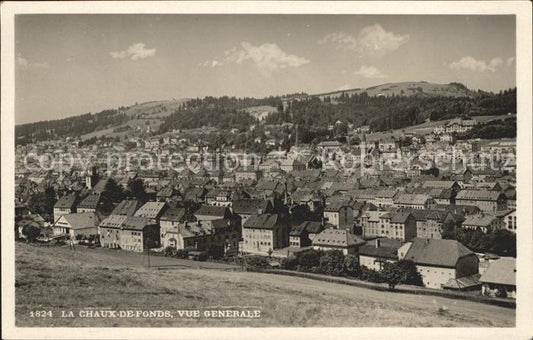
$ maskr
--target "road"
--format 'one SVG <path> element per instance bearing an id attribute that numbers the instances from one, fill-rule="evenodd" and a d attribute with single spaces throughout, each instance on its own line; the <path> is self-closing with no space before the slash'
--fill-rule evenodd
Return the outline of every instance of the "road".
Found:
<path id="1" fill-rule="evenodd" d="M 150 255 L 149 260 L 146 254 L 139 253 L 117 249 L 99 248 L 91 249 L 85 246 L 76 246 L 74 251 L 81 252 L 89 258 L 92 258 L 92 261 L 104 264 L 108 264 L 107 260 L 114 264 L 119 265 L 139 266 L 148 267 L 148 260 L 150 263 L 150 267 L 161 269 L 185 269 L 189 268 L 194 269 L 207 269 L 230 270 L 241 268 L 238 265 L 204 261 L 196 261 L 185 259 L 180 259 L 162 256 Z M 91 254 L 96 255 L 98 256 L 91 256 Z"/>

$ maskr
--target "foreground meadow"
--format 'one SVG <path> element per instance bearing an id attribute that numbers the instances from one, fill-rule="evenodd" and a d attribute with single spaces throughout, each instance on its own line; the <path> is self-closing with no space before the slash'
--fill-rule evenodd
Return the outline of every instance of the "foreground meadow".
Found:
<path id="1" fill-rule="evenodd" d="M 16 277 L 15 290 L 17 326 L 110 327 L 196 327 L 205 326 L 230 327 L 284 327 L 381 327 L 392 326 L 415 327 L 514 327 L 515 310 L 467 301 L 449 299 L 438 297 L 374 291 L 367 289 L 294 277 L 259 273 L 243 272 L 231 267 L 196 268 L 187 264 L 174 266 L 147 267 L 142 255 L 107 252 L 102 250 L 81 248 L 73 252 L 67 247 L 38 247 L 16 243 Z M 61 317 L 61 311 L 75 311 L 90 307 L 109 310 L 164 310 L 203 309 L 232 306 L 261 309 L 261 319 L 181 318 L 103 318 Z M 52 310 L 52 317 L 31 317 L 31 311 Z"/>

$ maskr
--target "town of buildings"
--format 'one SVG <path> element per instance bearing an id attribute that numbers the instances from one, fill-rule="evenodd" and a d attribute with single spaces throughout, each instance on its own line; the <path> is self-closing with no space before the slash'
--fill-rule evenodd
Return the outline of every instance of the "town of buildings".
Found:
<path id="1" fill-rule="evenodd" d="M 247 150 L 224 149 L 210 150 L 196 140 L 182 138 L 178 133 L 150 139 L 129 138 L 136 146 L 134 150 L 161 155 L 193 152 L 204 156 L 203 163 L 176 171 L 172 170 L 110 167 L 107 152 L 116 152 L 121 144 L 106 142 L 80 147 L 76 140 L 49 141 L 16 146 L 16 182 L 17 218 L 27 223 L 31 215 L 34 223 L 52 228 L 54 236 L 67 235 L 75 240 L 92 236 L 104 247 L 143 253 L 147 248 L 205 251 L 214 254 L 254 254 L 283 257 L 305 249 L 337 250 L 358 256 L 360 264 L 374 270 L 381 270 L 383 263 L 407 259 L 415 263 L 426 287 L 435 289 L 480 290 L 485 294 L 494 294 L 498 287 L 506 287 L 509 296 L 515 295 L 514 260 L 509 258 L 493 259 L 485 270 L 486 260 L 456 240 L 442 238 L 445 224 L 487 232 L 503 229 L 516 234 L 516 162 L 505 162 L 506 168 L 479 168 L 480 159 L 489 157 L 515 154 L 515 140 L 494 140 L 490 142 L 475 140 L 454 141 L 450 134 L 466 131 L 476 124 L 476 120 L 458 120 L 436 127 L 422 136 L 413 136 L 410 146 L 402 146 L 398 139 L 386 137 L 375 140 L 366 137 L 369 127 L 353 128 L 352 133 L 359 136 L 362 142 L 356 146 L 334 140 L 313 145 L 295 145 L 289 150 L 279 150 L 277 141 L 267 141 L 268 153 L 256 155 L 254 163 L 236 156 L 236 166 L 229 169 L 221 168 L 213 155 L 245 155 Z M 93 155 L 93 167 L 86 169 L 80 166 L 41 170 L 34 159 L 29 171 L 27 154 L 48 153 L 56 154 L 68 152 Z M 110 177 L 125 188 L 131 180 L 141 179 L 146 194 L 145 203 L 134 197 L 111 203 L 102 198 Z M 28 212 L 28 199 L 48 187 L 53 187 L 57 200 L 49 221 Z M 292 222 L 298 208 L 310 217 L 298 223 Z M 342 160 L 350 155 L 360 166 L 343 167 Z M 425 169 L 423 160 L 413 154 L 430 156 L 432 165 Z M 367 167 L 363 160 L 371 155 L 375 166 Z M 463 156 L 474 152 L 476 156 L 467 164 Z M 411 157 L 412 162 L 407 166 L 400 161 Z M 454 163 L 455 169 L 443 166 Z"/>

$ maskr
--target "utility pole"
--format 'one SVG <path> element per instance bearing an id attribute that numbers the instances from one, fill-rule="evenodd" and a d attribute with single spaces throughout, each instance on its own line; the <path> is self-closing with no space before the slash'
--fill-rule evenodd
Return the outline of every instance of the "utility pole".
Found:
<path id="1" fill-rule="evenodd" d="M 148 236 L 145 241 L 146 253 L 148 268 L 150 268 L 150 249 L 149 245 L 150 243 L 150 239 Z"/>

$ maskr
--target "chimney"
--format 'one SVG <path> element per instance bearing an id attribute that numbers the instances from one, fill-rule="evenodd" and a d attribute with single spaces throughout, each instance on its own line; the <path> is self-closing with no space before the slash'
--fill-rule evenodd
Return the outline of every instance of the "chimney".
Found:
<path id="1" fill-rule="evenodd" d="M 260 208 L 257 209 L 257 214 L 260 215 L 263 213 L 262 209 Z"/>
<path id="2" fill-rule="evenodd" d="M 381 239 L 377 238 L 375 240 L 375 247 L 378 248 L 380 247 L 380 240 Z"/>
<path id="3" fill-rule="evenodd" d="M 321 220 L 321 226 L 324 227 L 325 225 L 325 220 L 324 216 Z"/>

